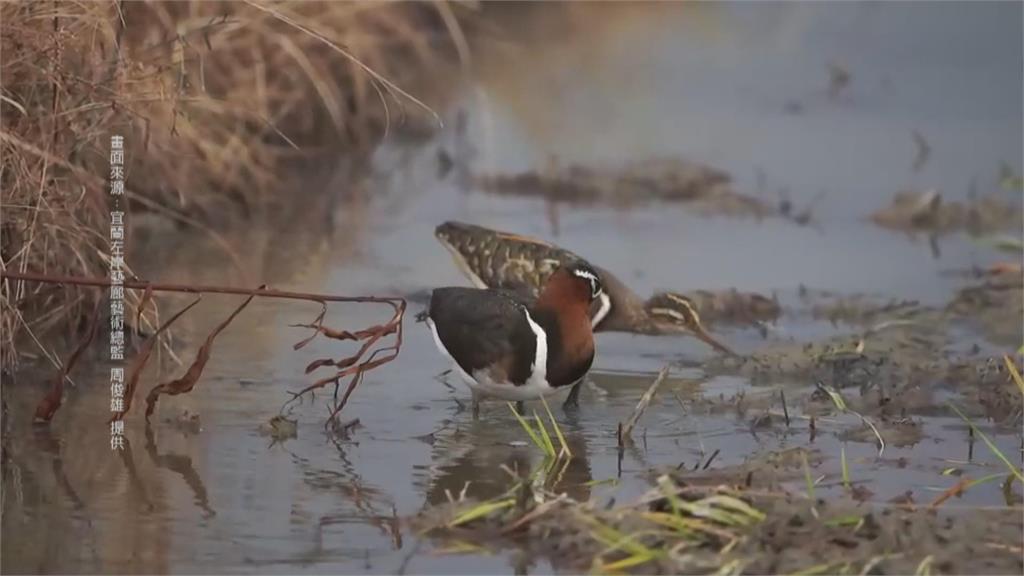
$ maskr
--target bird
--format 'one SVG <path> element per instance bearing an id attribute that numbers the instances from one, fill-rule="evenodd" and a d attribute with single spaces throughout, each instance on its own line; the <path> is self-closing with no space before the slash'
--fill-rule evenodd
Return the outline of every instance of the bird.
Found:
<path id="1" fill-rule="evenodd" d="M 446 221 L 435 228 L 435 236 L 451 254 L 458 268 L 478 288 L 500 288 L 519 293 L 526 297 L 536 297 L 547 278 L 563 263 L 585 260 L 574 253 L 539 239 L 456 221 Z M 592 327 L 595 332 L 625 332 L 656 335 L 673 334 L 691 334 L 720 352 L 734 356 L 735 352 L 717 340 L 705 329 L 693 300 L 676 292 L 657 292 L 645 301 L 608 270 L 592 265 L 603 287 L 603 293 L 592 305 L 590 313 Z"/>
<path id="2" fill-rule="evenodd" d="M 548 275 L 538 296 L 532 299 L 520 292 L 498 288 L 445 287 L 433 289 L 427 309 L 416 317 L 426 323 L 440 352 L 452 361 L 453 368 L 473 392 L 473 419 L 478 418 L 480 401 L 488 397 L 520 402 L 545 396 L 581 381 L 590 369 L 596 353 L 589 312 L 591 305 L 605 296 L 598 272 L 584 260 L 573 260 L 560 265 Z"/>

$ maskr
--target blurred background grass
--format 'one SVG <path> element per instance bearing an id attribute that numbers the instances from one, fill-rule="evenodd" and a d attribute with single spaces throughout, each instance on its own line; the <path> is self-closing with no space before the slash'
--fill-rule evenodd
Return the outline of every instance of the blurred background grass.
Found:
<path id="1" fill-rule="evenodd" d="M 434 130 L 438 120 L 433 110 L 454 82 L 436 82 L 437 74 L 454 74 L 466 46 L 461 26 L 476 9 L 468 4 L 357 2 L 9 2 L 0 5 L 2 70 L 0 79 L 0 185 L 3 189 L 0 262 L 5 271 L 32 271 L 58 275 L 105 276 L 110 203 L 108 185 L 110 135 L 125 136 L 126 195 L 132 216 L 155 213 L 203 233 L 279 211 L 291 201 L 281 184 L 284 177 L 312 159 L 362 155 L 387 132 Z M 0 288 L 0 361 L 6 369 L 16 365 L 15 343 L 63 326 L 72 335 L 99 292 L 5 280 Z M 404 90 L 426 77 L 433 78 L 426 95 Z M 133 262 L 130 239 L 127 263 Z"/>

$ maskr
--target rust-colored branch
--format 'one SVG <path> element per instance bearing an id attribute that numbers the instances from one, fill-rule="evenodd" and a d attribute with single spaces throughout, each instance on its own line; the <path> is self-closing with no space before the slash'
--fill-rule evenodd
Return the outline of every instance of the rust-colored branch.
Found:
<path id="1" fill-rule="evenodd" d="M 161 333 L 168 329 L 176 320 L 201 301 L 201 296 L 180 310 L 165 322 L 152 334 L 146 339 L 139 352 L 133 360 L 131 369 L 129 370 L 127 384 L 124 395 L 124 407 L 122 411 L 115 412 L 109 422 L 123 419 L 125 415 L 131 408 L 135 392 L 138 386 L 138 382 L 142 372 Z"/>
<path id="2" fill-rule="evenodd" d="M 248 296 L 246 300 L 208 336 L 186 374 L 177 380 L 156 386 L 147 397 L 146 419 L 152 414 L 157 398 L 162 394 L 172 395 L 190 392 L 199 378 L 210 355 L 214 338 L 237 316 L 254 297 L 278 298 L 311 301 L 321 304 L 321 310 L 312 323 L 292 325 L 312 329 L 314 333 L 293 346 L 299 350 L 320 334 L 329 339 L 364 341 L 356 353 L 339 360 L 323 359 L 314 361 L 307 368 L 307 373 L 323 367 L 332 366 L 339 369 L 335 374 L 320 379 L 294 394 L 286 404 L 299 399 L 305 394 L 332 384 L 338 385 L 342 378 L 352 376 L 343 397 L 332 406 L 327 426 L 344 407 L 366 372 L 392 361 L 399 355 L 403 339 L 403 320 L 407 304 L 404 298 L 375 296 L 340 296 L 268 289 L 264 286 L 254 289 L 219 286 L 193 285 L 151 282 L 139 279 L 130 279 L 123 282 L 125 288 L 144 291 L 139 308 L 145 307 L 152 298 L 153 292 L 177 292 L 193 294 L 222 294 Z M 323 325 L 327 302 L 370 303 L 386 304 L 392 308 L 394 314 L 387 323 L 352 332 L 347 330 L 336 330 Z M 140 373 L 156 341 L 156 337 L 197 302 L 193 303 L 181 310 L 159 328 L 144 344 L 142 351 L 133 363 L 123 411 L 114 414 L 110 421 L 122 419 L 130 408 Z M 110 279 L 61 276 L 24 272 L 2 271 L 0 277 L 60 285 L 73 285 L 106 288 L 111 286 Z M 52 393 L 39 406 L 49 419 L 59 406 L 59 395 L 55 404 L 51 399 Z M 391 345 L 370 351 L 382 338 L 392 334 L 396 337 Z M 66 367 L 68 371 L 89 341 L 85 341 L 74 354 Z M 95 324 L 89 331 L 95 332 Z"/>
<path id="3" fill-rule="evenodd" d="M 397 309 L 398 303 L 405 300 L 400 297 L 381 296 L 364 296 L 352 297 L 277 290 L 265 288 L 250 289 L 220 286 L 196 285 L 151 282 L 139 279 L 131 280 L 127 279 L 122 283 L 125 288 L 144 290 L 151 287 L 154 291 L 192 293 L 210 293 L 290 299 L 313 301 L 365 303 L 386 303 Z M 0 278 L 49 283 L 61 285 L 65 284 L 100 287 L 108 287 L 112 284 L 108 278 L 97 277 L 93 278 L 83 277 L 60 276 L 29 272 L 1 271 Z"/>
<path id="4" fill-rule="evenodd" d="M 100 310 L 103 299 L 98 298 L 91 315 L 87 331 L 85 335 L 65 362 L 50 391 L 40 402 L 37 406 L 34 419 L 41 422 L 49 422 L 62 403 L 64 384 L 65 379 L 84 351 L 94 339 L 98 329 L 100 315 Z"/>
<path id="5" fill-rule="evenodd" d="M 147 405 L 145 415 L 147 421 L 154 411 L 156 403 L 161 394 L 174 395 L 190 392 L 200 377 L 211 356 L 213 343 L 215 339 L 253 299 L 256 295 L 250 295 L 245 301 L 236 308 L 233 312 L 208 335 L 204 343 L 197 352 L 196 358 L 182 377 L 170 382 L 159 384 L 151 390 L 146 399 Z"/>

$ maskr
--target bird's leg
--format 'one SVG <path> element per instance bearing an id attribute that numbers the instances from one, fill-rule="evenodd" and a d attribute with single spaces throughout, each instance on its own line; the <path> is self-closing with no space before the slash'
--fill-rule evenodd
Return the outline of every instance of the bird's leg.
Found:
<path id="1" fill-rule="evenodd" d="M 479 395 L 474 392 L 472 396 L 473 421 L 479 420 L 480 403 L 480 399 Z"/>
<path id="2" fill-rule="evenodd" d="M 578 401 L 579 392 L 584 380 L 582 378 L 574 384 L 563 404 L 563 410 L 568 411 L 578 409 L 579 406 Z"/>
<path id="3" fill-rule="evenodd" d="M 521 400 L 516 402 L 515 406 L 516 412 L 517 412 L 521 415 L 525 413 L 525 406 L 524 402 Z"/>

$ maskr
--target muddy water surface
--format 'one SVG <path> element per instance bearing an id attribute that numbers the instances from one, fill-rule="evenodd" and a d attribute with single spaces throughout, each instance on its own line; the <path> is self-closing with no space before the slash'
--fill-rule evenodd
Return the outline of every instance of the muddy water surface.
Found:
<path id="1" fill-rule="evenodd" d="M 430 286 L 467 284 L 431 233 L 442 220 L 457 219 L 554 240 L 615 272 L 643 296 L 657 289 L 739 289 L 777 295 L 787 312 L 767 333 L 755 328 L 715 328 L 718 335 L 743 354 L 763 352 L 770 343 L 801 344 L 863 330 L 813 319 L 802 306 L 798 287 L 909 300 L 941 308 L 968 280 L 948 272 L 988 266 L 1008 256 L 961 234 L 934 241 L 882 230 L 865 219 L 900 189 L 935 187 L 949 200 L 966 200 L 970 191 L 997 193 L 1000 161 L 1021 172 L 1020 4 L 941 4 L 656 6 L 592 8 L 565 17 L 566 33 L 523 33 L 479 46 L 474 75 L 443 131 L 425 145 L 386 144 L 374 157 L 374 173 L 330 211 L 331 232 L 322 224 L 234 237 L 248 268 L 277 287 L 341 294 L 390 293 L 411 296 L 415 313 Z M 214 357 L 194 394 L 162 399 L 150 427 L 135 413 L 126 424 L 130 450 L 111 454 L 105 429 L 107 364 L 95 363 L 74 375 L 77 385 L 49 428 L 31 428 L 28 418 L 50 373 L 27 371 L 5 386 L 7 451 L 3 508 L 4 572 L 414 572 L 455 573 L 550 572 L 548 560 L 511 553 L 441 554 L 399 520 L 460 492 L 484 499 L 505 491 L 509 468 L 530 468 L 540 458 L 503 404 L 487 405 L 478 423 L 454 401 L 469 399 L 459 382 L 452 392 L 432 377 L 446 367 L 423 326 L 409 322 L 400 359 L 367 376 L 343 414 L 361 421 L 343 440 L 324 434 L 325 395 L 289 412 L 298 422 L 296 437 L 278 442 L 261 429 L 294 391 L 309 381 L 302 371 L 313 358 L 343 355 L 338 346 L 321 340 L 293 352 L 304 331 L 287 325 L 311 320 L 318 307 L 303 303 L 255 302 L 217 341 Z M 784 461 L 794 448 L 808 449 L 822 495 L 839 494 L 839 454 L 845 450 L 853 482 L 868 489 L 875 504 L 910 494 L 927 504 L 963 476 L 980 477 L 1006 469 L 942 403 L 967 393 L 925 378 L 925 399 L 883 425 L 884 455 L 854 415 L 835 414 L 813 394 L 815 377 L 784 369 L 767 380 L 721 363 L 696 339 L 605 334 L 599 337 L 596 367 L 577 414 L 557 415 L 575 455 L 559 487 L 574 496 L 628 500 L 646 491 L 653 471 L 707 466 L 725 471 L 756 458 Z M 811 227 L 778 218 L 695 217 L 683 206 L 551 206 L 542 199 L 495 197 L 463 185 L 457 172 L 439 180 L 437 158 L 441 147 L 474 173 L 540 171 L 549 161 L 610 165 L 657 156 L 680 156 L 728 170 L 741 190 L 774 205 L 782 188 L 799 208 L 824 192 Z M 140 272 L 155 279 L 215 283 L 240 282 L 229 261 L 201 238 L 178 238 Z M 618 452 L 615 434 L 661 365 L 677 366 L 638 427 L 635 445 Z M 236 301 L 211 296 L 180 327 L 184 358 Z M 1021 463 L 1019 417 L 998 422 L 975 410 L 978 425 L 1014 463 Z M 1004 491 L 994 482 L 977 486 L 945 505 L 949 513 L 1005 503 Z M 327 324 L 355 329 L 387 319 L 385 308 L 333 306 Z M 1013 350 L 964 324 L 953 330 L 949 349 Z M 914 171 L 913 130 L 925 135 L 932 150 L 928 163 Z M 830 97 L 828 63 L 847 69 L 850 83 Z M 785 389 L 793 422 L 784 425 L 778 390 Z M 800 471 L 787 487 L 804 490 Z M 860 397 L 857 387 L 842 390 L 851 401 Z M 813 438 L 806 416 L 819 415 Z M 165 361 L 164 379 L 180 369 Z M 469 120 L 460 132 L 457 109 Z"/>

